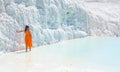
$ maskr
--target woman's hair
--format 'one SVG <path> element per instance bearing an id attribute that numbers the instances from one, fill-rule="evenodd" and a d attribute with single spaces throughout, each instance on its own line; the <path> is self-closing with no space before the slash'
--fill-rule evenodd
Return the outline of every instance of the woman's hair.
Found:
<path id="1" fill-rule="evenodd" d="M 25 27 L 25 33 L 29 27 L 27 24 Z"/>

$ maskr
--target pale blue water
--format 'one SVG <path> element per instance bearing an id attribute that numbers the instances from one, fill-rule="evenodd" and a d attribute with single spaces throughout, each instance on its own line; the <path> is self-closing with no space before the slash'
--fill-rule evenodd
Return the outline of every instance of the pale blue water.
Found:
<path id="1" fill-rule="evenodd" d="M 32 51 L 26 53 L 23 49 L 23 51 L 14 52 L 9 54 L 1 55 L 0 58 L 0 71 L 3 72 L 18 72 L 16 71 L 23 72 L 44 72 L 120 72 L 120 38 L 112 37 L 84 37 L 86 38 L 82 38 L 73 40 L 63 41 L 59 43 L 53 44 L 32 49 Z M 16 66 L 17 63 L 17 68 Z"/>
<path id="2" fill-rule="evenodd" d="M 72 63 L 74 62 L 75 65 L 82 65 L 84 67 L 89 68 L 100 69 L 106 72 L 120 72 L 120 43 L 120 38 L 112 37 L 87 37 L 85 38 L 84 38 L 63 42 L 56 44 L 45 47 L 47 48 L 42 48 L 40 54 L 43 55 L 49 56 L 57 58 L 62 58 L 68 60 Z"/>

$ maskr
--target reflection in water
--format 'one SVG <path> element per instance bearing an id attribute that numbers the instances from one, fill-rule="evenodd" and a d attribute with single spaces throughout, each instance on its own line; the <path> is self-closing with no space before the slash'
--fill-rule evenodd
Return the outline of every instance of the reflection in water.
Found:
<path id="1" fill-rule="evenodd" d="M 25 70 L 26 72 L 30 72 L 30 70 L 32 67 L 32 57 L 30 52 L 26 54 L 25 57 Z"/>

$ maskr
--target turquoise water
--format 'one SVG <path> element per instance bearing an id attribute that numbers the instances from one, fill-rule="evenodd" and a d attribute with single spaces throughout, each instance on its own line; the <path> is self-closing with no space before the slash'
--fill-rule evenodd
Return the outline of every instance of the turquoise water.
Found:
<path id="1" fill-rule="evenodd" d="M 83 67 L 88 68 L 99 69 L 104 71 L 105 72 L 120 72 L 120 43 L 120 38 L 113 37 L 115 38 L 109 37 L 88 37 L 86 38 L 79 39 L 73 40 L 71 40 L 67 41 L 52 45 L 48 46 L 44 47 L 46 48 L 41 48 L 41 52 L 40 52 L 41 54 L 39 55 L 44 55 L 48 57 L 49 55 L 49 57 L 62 59 L 68 61 L 72 64 L 77 65 L 81 65 Z"/>
<path id="2" fill-rule="evenodd" d="M 0 68 L 1 72 L 39 72 L 120 72 L 120 38 L 102 37 L 87 37 L 83 38 L 73 40 L 63 41 L 62 41 L 59 43 L 54 44 L 45 46 L 42 46 L 37 48 L 33 48 L 31 52 L 27 52 L 27 54 L 24 50 L 22 51 L 14 52 L 6 54 L 0 56 Z M 16 66 L 17 63 L 17 68 Z"/>

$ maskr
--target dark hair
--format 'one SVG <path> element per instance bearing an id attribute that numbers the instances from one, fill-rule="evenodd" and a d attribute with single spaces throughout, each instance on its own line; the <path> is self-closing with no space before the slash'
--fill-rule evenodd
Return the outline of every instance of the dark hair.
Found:
<path id="1" fill-rule="evenodd" d="M 27 24 L 25 27 L 25 33 L 29 27 Z"/>

